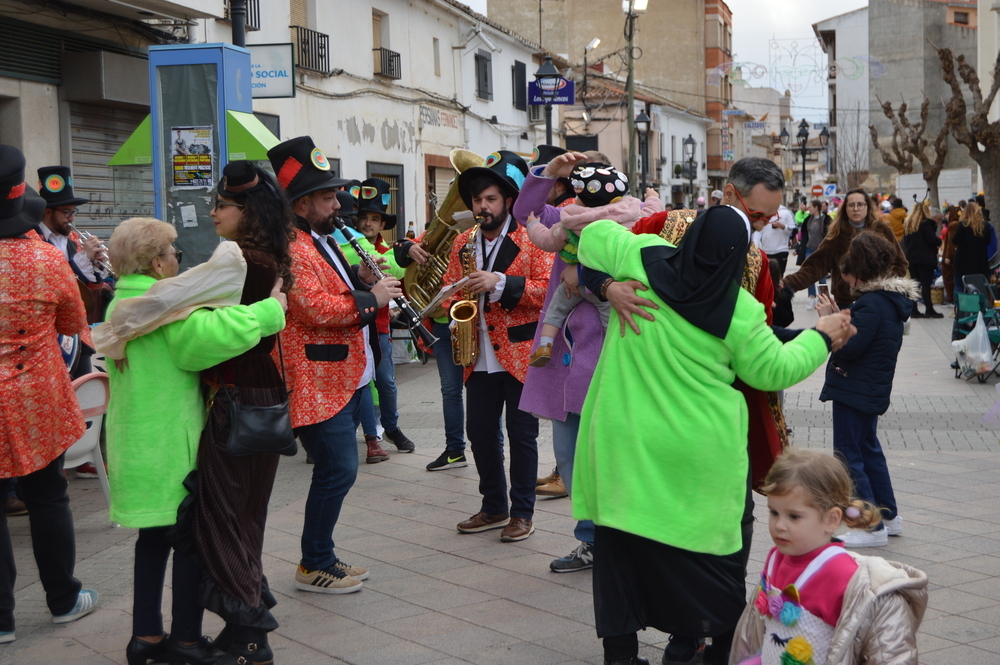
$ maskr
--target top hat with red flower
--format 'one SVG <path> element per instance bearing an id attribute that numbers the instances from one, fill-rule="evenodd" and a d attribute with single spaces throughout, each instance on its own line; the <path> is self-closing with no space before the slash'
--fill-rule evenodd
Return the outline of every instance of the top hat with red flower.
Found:
<path id="1" fill-rule="evenodd" d="M 13 146 L 0 144 L 0 238 L 19 236 L 35 227 L 42 219 L 46 205 L 44 200 L 35 193 L 25 182 L 25 158 L 22 152 Z"/>
<path id="2" fill-rule="evenodd" d="M 267 154 L 279 184 L 286 192 L 289 199 L 294 203 L 297 199 L 314 192 L 326 190 L 334 190 L 349 184 L 349 180 L 335 177 L 330 171 L 330 162 L 309 136 L 301 136 L 282 142 L 270 149 Z"/>
<path id="3" fill-rule="evenodd" d="M 48 208 L 70 205 L 80 205 L 90 202 L 87 198 L 76 197 L 73 190 L 73 181 L 70 168 L 63 166 L 47 166 L 38 169 L 39 187 L 39 193 L 46 202 Z"/>

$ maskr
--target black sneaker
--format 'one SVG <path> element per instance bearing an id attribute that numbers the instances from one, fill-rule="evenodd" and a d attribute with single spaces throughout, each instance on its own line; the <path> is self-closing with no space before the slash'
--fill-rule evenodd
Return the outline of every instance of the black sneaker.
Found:
<path id="1" fill-rule="evenodd" d="M 550 563 L 550 570 L 557 573 L 561 573 L 574 572 L 591 568 L 593 567 L 593 547 L 591 543 L 581 542 L 571 553 L 563 557 L 556 559 Z"/>
<path id="2" fill-rule="evenodd" d="M 467 467 L 468 463 L 464 453 L 460 452 L 456 453 L 446 450 L 435 460 L 427 465 L 426 468 L 429 471 L 437 471 L 452 468 Z"/>
<path id="3" fill-rule="evenodd" d="M 671 635 L 661 661 L 662 665 L 692 665 L 697 662 L 705 648 L 704 639 L 678 635 Z"/>
<path id="4" fill-rule="evenodd" d="M 415 443 L 407 437 L 398 427 L 396 430 L 385 432 L 385 436 L 394 444 L 398 451 L 407 453 L 415 451 Z"/>

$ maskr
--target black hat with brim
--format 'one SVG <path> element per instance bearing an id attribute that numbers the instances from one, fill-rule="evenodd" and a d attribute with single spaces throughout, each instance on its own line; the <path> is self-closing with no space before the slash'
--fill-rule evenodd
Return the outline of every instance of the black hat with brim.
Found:
<path id="1" fill-rule="evenodd" d="M 82 205 L 88 203 L 89 199 L 76 196 L 73 189 L 73 180 L 70 168 L 63 166 L 46 166 L 38 169 L 39 187 L 38 193 L 46 202 L 46 207 L 51 208 L 70 205 Z"/>
<path id="2" fill-rule="evenodd" d="M 0 238 L 16 237 L 23 234 L 37 226 L 42 219 L 46 206 L 46 201 L 37 194 L 25 181 L 25 159 L 23 153 L 13 146 L 0 144 Z"/>
<path id="3" fill-rule="evenodd" d="M 470 190 L 472 182 L 481 177 L 486 177 L 499 187 L 506 197 L 516 198 L 528 172 L 528 166 L 521 157 L 515 153 L 505 150 L 490 154 L 485 160 L 483 166 L 469 168 L 458 175 L 458 188 L 461 196 L 468 209 L 472 210 L 472 194 Z"/>
<path id="4" fill-rule="evenodd" d="M 554 158 L 567 152 L 566 148 L 544 144 L 536 147 L 533 153 L 533 157 L 530 166 L 532 167 L 549 164 Z"/>
<path id="5" fill-rule="evenodd" d="M 397 215 L 387 213 L 388 206 L 391 200 L 390 187 L 389 183 L 379 178 L 370 178 L 360 183 L 357 213 L 374 212 L 380 214 L 385 224 L 383 230 L 395 228 L 397 221 Z M 366 197 L 368 193 L 372 194 Z"/>
<path id="6" fill-rule="evenodd" d="M 311 137 L 303 136 L 282 142 L 269 150 L 267 154 L 279 184 L 293 203 L 299 198 L 318 191 L 333 190 L 347 185 L 351 181 L 336 177 L 330 173 L 330 163 L 321 150 L 316 147 Z"/>

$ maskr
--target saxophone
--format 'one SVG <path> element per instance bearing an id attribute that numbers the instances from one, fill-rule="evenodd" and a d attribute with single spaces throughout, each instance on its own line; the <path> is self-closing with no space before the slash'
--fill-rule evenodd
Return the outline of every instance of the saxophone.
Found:
<path id="1" fill-rule="evenodd" d="M 466 288 L 463 292 L 463 299 L 455 302 L 450 309 L 450 315 L 454 322 L 451 327 L 452 354 L 454 363 L 464 367 L 471 367 L 476 364 L 479 354 L 479 317 L 478 296 Z M 464 276 L 467 277 L 476 271 L 476 239 L 482 219 L 477 218 L 477 224 L 470 232 L 461 258 Z"/>

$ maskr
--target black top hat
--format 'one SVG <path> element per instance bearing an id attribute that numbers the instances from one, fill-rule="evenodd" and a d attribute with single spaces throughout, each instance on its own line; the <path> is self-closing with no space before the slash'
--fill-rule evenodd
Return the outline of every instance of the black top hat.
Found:
<path id="1" fill-rule="evenodd" d="M 532 167 L 549 164 L 554 158 L 567 152 L 567 150 L 561 147 L 543 144 L 536 147 L 533 152 L 533 156 L 530 165 Z"/>
<path id="2" fill-rule="evenodd" d="M 384 229 L 388 230 L 395 227 L 397 220 L 397 216 L 386 212 L 391 199 L 389 183 L 379 178 L 369 178 L 361 183 L 358 199 L 358 213 L 367 212 L 375 212 L 380 213 L 385 223 Z"/>
<path id="3" fill-rule="evenodd" d="M 458 176 L 458 188 L 463 201 L 470 210 L 472 209 L 472 194 L 470 190 L 471 183 L 479 177 L 487 177 L 497 184 L 507 197 L 516 198 L 528 172 L 528 166 L 521 157 L 515 153 L 505 150 L 489 154 L 485 160 L 483 166 L 468 168 Z"/>
<path id="4" fill-rule="evenodd" d="M 586 207 L 597 207 L 609 204 L 622 197 L 628 193 L 628 179 L 626 175 L 611 166 L 600 164 L 582 164 L 575 167 L 571 175 L 571 181 L 580 203 Z"/>
<path id="5" fill-rule="evenodd" d="M 49 208 L 67 205 L 81 205 L 89 202 L 89 199 L 75 197 L 73 189 L 73 181 L 70 168 L 63 166 L 46 166 L 38 169 L 39 187 L 39 192 Z"/>
<path id="6" fill-rule="evenodd" d="M 217 187 L 217 195 L 229 198 L 233 198 L 250 190 L 260 185 L 261 180 L 254 165 L 250 162 L 245 160 L 231 161 L 224 167 L 222 176 Z"/>
<path id="7" fill-rule="evenodd" d="M 348 184 L 348 180 L 335 177 L 330 173 L 330 164 L 326 157 L 309 136 L 302 136 L 282 142 L 269 150 L 267 154 L 276 175 L 278 182 L 293 203 L 299 198 L 317 191 L 337 189 Z"/>
<path id="8" fill-rule="evenodd" d="M 336 197 L 340 205 L 339 212 L 339 216 L 344 216 L 353 215 L 357 213 L 358 202 L 350 192 L 341 190 L 336 192 Z"/>
<path id="9" fill-rule="evenodd" d="M 0 238 L 19 236 L 33 228 L 41 221 L 46 207 L 45 201 L 31 188 L 25 183 L 25 167 L 26 163 L 23 153 L 13 146 L 0 144 Z"/>

